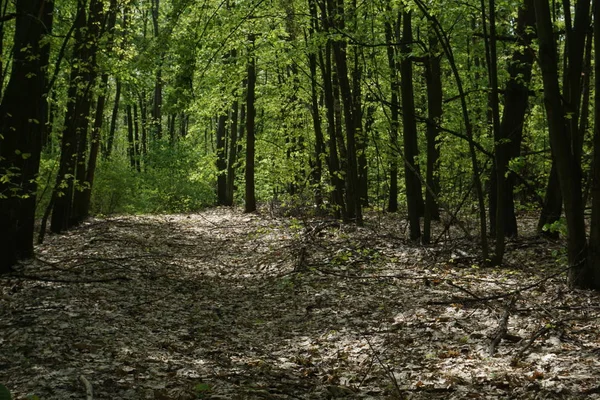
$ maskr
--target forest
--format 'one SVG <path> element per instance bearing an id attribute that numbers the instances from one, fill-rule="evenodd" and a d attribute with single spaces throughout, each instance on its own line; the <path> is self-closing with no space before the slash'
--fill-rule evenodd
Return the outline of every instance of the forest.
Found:
<path id="1" fill-rule="evenodd" d="M 600 4 L 589 0 L 0 0 L 0 349 L 0 399 L 306 399 L 593 398 L 600 395 L 597 354 L 600 349 L 600 78 L 600 64 L 594 54 L 600 43 Z"/>

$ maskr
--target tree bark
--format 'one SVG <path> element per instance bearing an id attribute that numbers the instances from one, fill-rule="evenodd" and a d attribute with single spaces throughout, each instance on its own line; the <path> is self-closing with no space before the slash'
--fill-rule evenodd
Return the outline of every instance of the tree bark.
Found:
<path id="1" fill-rule="evenodd" d="M 410 240 L 417 240 L 421 237 L 420 220 L 420 216 L 424 214 L 422 191 L 419 168 L 417 163 L 418 149 L 417 128 L 415 114 L 412 61 L 410 57 L 412 49 L 412 16 L 410 11 L 403 13 L 403 32 L 401 52 L 402 52 L 401 69 L 401 90 L 403 110 L 402 114 L 403 126 L 403 138 L 406 192 L 410 235 Z"/>
<path id="2" fill-rule="evenodd" d="M 246 154 L 245 177 L 245 212 L 247 213 L 256 211 L 255 178 L 255 118 L 256 114 L 255 103 L 256 71 L 256 63 L 254 51 L 254 43 L 255 39 L 254 35 L 250 34 L 248 39 L 251 47 L 249 56 L 247 72 L 247 79 L 246 118 Z"/>
<path id="3" fill-rule="evenodd" d="M 600 29 L 597 29 L 600 18 L 600 3 L 596 0 L 594 1 L 593 12 L 594 20 L 596 25 L 593 33 L 594 41 L 594 47 L 596 50 L 594 59 L 595 63 L 594 69 L 595 83 L 594 106 L 594 135 L 593 144 L 594 148 L 593 159 L 592 196 L 592 214 L 590 227 L 589 254 L 587 262 L 591 271 L 590 278 L 590 286 L 596 288 L 600 288 L 600 78 L 600 54 L 597 49 L 600 49 Z"/>
<path id="4" fill-rule="evenodd" d="M 514 189 L 516 181 L 516 174 L 509 170 L 510 161 L 519 156 L 523 134 L 523 127 L 528 106 L 529 90 L 529 84 L 531 80 L 534 54 L 531 48 L 532 33 L 535 23 L 535 12 L 532 0 L 525 0 L 524 5 L 519 9 L 515 34 L 517 48 L 514 52 L 508 66 L 509 78 L 504 89 L 504 107 L 499 134 L 500 143 L 496 150 L 502 153 L 494 165 L 490 181 L 491 190 L 490 197 L 490 231 L 496 232 L 497 211 L 499 212 L 504 223 L 504 235 L 514 238 L 518 234 L 514 204 Z M 503 205 L 502 210 L 497 210 L 497 199 L 499 187 L 503 195 Z M 496 168 L 501 159 L 503 163 L 502 168 L 504 172 L 499 174 Z M 498 185 L 497 181 L 501 176 L 504 181 L 503 186 Z"/>
<path id="5" fill-rule="evenodd" d="M 398 12 L 393 28 L 390 22 L 385 23 L 385 31 L 387 46 L 386 46 L 389 72 L 390 76 L 390 90 L 391 94 L 390 105 L 390 114 L 391 118 L 390 125 L 390 149 L 391 151 L 389 175 L 389 196 L 387 210 L 389 212 L 394 212 L 398 211 L 398 159 L 400 158 L 398 137 L 399 127 L 399 102 L 398 95 L 400 86 L 396 46 L 393 44 L 400 42 L 400 29 L 402 13 Z M 391 12 L 391 7 L 388 5 L 388 12 Z"/>
<path id="6" fill-rule="evenodd" d="M 61 146 L 61 155 L 59 169 L 53 195 L 54 204 L 51 221 L 51 230 L 57 234 L 81 222 L 82 218 L 80 206 L 82 200 L 81 189 L 85 189 L 87 147 L 88 143 L 89 118 L 91 111 L 92 89 L 97 75 L 96 56 L 101 29 L 101 22 L 103 15 L 103 3 L 99 0 L 92 0 L 89 5 L 89 16 L 86 16 L 86 1 L 79 0 L 75 26 L 75 41 L 73 53 L 74 62 L 72 67 L 68 92 L 68 102 Z"/>
<path id="7" fill-rule="evenodd" d="M 440 153 L 439 144 L 439 128 L 441 123 L 443 112 L 443 96 L 441 74 L 441 54 L 439 54 L 439 43 L 433 32 L 430 32 L 429 43 L 429 53 L 427 56 L 425 64 L 425 73 L 427 89 L 427 103 L 428 109 L 427 132 L 427 152 L 426 191 L 424 225 L 422 241 L 425 245 L 430 242 L 431 232 L 431 221 L 440 219 L 439 211 L 438 198 L 440 193 L 439 164 Z"/>
<path id="8" fill-rule="evenodd" d="M 227 170 L 227 161 L 226 142 L 225 138 L 227 129 L 226 130 L 227 115 L 225 114 L 218 117 L 216 137 L 216 157 L 217 179 L 217 201 L 218 205 L 226 205 L 227 178 L 226 174 Z"/>
<path id="9" fill-rule="evenodd" d="M 567 249 L 570 268 L 569 275 L 569 283 L 572 287 L 583 288 L 590 287 L 593 281 L 591 279 L 592 272 L 586 262 L 587 252 L 587 243 L 584 219 L 584 206 L 582 201 L 580 157 L 572 151 L 573 138 L 578 134 L 571 131 L 572 126 L 566 119 L 566 107 L 562 101 L 563 97 L 558 83 L 558 59 L 555 40 L 549 6 L 547 0 L 534 0 L 539 47 L 539 62 L 542 73 L 544 88 L 544 101 L 548 119 L 550 142 L 563 199 L 567 223 Z M 576 24 L 582 23 L 587 26 L 584 16 L 576 13 Z M 571 91 L 577 88 L 568 87 L 565 94 L 567 98 L 575 98 Z M 571 54 L 570 61 L 576 63 L 576 58 Z M 570 39 L 569 44 L 574 42 Z"/>
<path id="10" fill-rule="evenodd" d="M 49 45 L 40 42 L 44 35 L 51 32 L 53 17 L 53 1 L 43 0 L 17 0 L 16 5 L 17 18 L 15 22 L 12 70 L 0 107 L 0 175 L 10 178 L 0 180 L 0 273 L 9 272 L 14 264 L 19 260 L 31 257 L 33 253 L 34 224 L 37 186 L 36 179 L 39 169 L 41 148 L 43 112 L 45 99 L 47 58 L 41 56 Z"/>
<path id="11" fill-rule="evenodd" d="M 340 92 L 343 106 L 344 120 L 346 131 L 347 157 L 346 158 L 346 212 L 344 218 L 347 221 L 353 221 L 358 224 L 362 224 L 362 207 L 358 197 L 358 182 L 357 159 L 356 136 L 356 119 L 354 113 L 354 102 L 348 75 L 347 54 L 347 46 L 344 40 L 337 39 L 332 41 L 333 52 L 335 61 Z M 336 5 L 332 0 L 327 1 L 332 26 L 338 30 L 343 31 L 345 27 L 344 22 L 345 13 L 343 0 L 338 0 Z"/>

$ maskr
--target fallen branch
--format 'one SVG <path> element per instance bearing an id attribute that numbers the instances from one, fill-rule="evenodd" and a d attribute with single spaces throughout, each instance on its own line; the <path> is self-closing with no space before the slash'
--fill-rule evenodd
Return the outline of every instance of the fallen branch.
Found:
<path id="1" fill-rule="evenodd" d="M 529 290 L 538 286 L 546 281 L 562 274 L 572 267 L 568 266 L 553 274 L 547 276 L 531 284 L 514 290 L 509 292 L 489 296 L 485 297 L 469 298 L 455 297 L 449 300 L 443 301 L 430 301 L 426 303 L 429 305 L 445 305 L 459 303 L 472 303 L 476 302 L 496 300 L 514 296 L 523 292 Z"/>
<path id="2" fill-rule="evenodd" d="M 127 281 L 132 279 L 126 277 L 120 276 L 109 278 L 88 279 L 84 280 L 63 279 L 57 278 L 51 278 L 36 276 L 28 275 L 15 274 L 11 275 L 0 276 L 0 279 L 10 279 L 14 278 L 19 279 L 44 282 L 63 283 L 85 284 L 90 283 L 100 283 L 116 281 Z"/>
<path id="3" fill-rule="evenodd" d="M 516 302 L 516 296 L 513 296 L 505 309 L 501 319 L 495 332 L 491 340 L 489 350 L 489 357 L 493 356 L 497 347 L 501 340 L 507 336 L 508 323 L 510 315 L 513 309 Z"/>
<path id="4" fill-rule="evenodd" d="M 544 326 L 534 333 L 527 342 L 525 346 L 523 346 L 519 352 L 511 359 L 511 365 L 517 365 L 524 355 L 527 350 L 532 346 L 536 339 L 544 335 L 551 330 L 556 328 L 554 325 L 549 323 Z"/>
<path id="5" fill-rule="evenodd" d="M 86 378 L 82 375 L 79 376 L 79 381 L 85 386 L 86 392 L 86 400 L 93 400 L 93 391 L 92 386 L 88 379 Z"/>

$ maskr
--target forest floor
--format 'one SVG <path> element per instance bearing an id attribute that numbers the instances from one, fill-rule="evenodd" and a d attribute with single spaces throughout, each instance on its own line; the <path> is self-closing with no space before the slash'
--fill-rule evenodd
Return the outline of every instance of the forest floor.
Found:
<path id="1" fill-rule="evenodd" d="M 406 223 L 396 215 L 370 214 L 364 227 L 344 226 L 334 221 L 293 219 L 220 208 L 189 215 L 127 216 L 91 220 L 65 235 L 52 236 L 36 250 L 36 260 L 19 266 L 13 275 L 0 277 L 0 382 L 11 390 L 15 399 L 334 399 L 557 399 L 600 398 L 600 294 L 567 289 L 561 244 L 531 235 L 534 219 L 521 218 L 523 236 L 507 243 L 506 264 L 500 268 L 482 268 L 476 243 L 455 227 L 443 234 L 437 225 L 438 243 L 427 247 L 408 242 Z"/>

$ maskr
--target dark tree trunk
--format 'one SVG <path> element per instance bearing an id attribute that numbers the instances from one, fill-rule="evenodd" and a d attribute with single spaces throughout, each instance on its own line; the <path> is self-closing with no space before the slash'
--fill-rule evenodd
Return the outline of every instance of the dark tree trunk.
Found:
<path id="1" fill-rule="evenodd" d="M 399 128 L 399 100 L 398 95 L 400 86 L 396 46 L 393 44 L 400 42 L 400 27 L 402 14 L 399 12 L 394 24 L 394 29 L 392 29 L 392 25 L 389 21 L 385 23 L 385 29 L 387 48 L 388 67 L 390 71 L 390 89 L 391 93 L 390 110 L 391 119 L 390 126 L 390 148 L 391 152 L 390 169 L 389 197 L 387 211 L 394 212 L 398 211 L 398 161 L 400 157 L 398 136 Z M 391 7 L 388 6 L 388 11 L 391 15 Z"/>
<path id="2" fill-rule="evenodd" d="M 251 34 L 248 39 L 251 44 L 247 72 L 247 91 L 246 106 L 247 110 L 246 121 L 246 154 L 245 177 L 245 211 L 247 213 L 256 211 L 255 180 L 255 115 L 256 117 L 255 100 L 256 72 L 256 64 L 254 52 L 254 45 L 255 37 Z"/>
<path id="3" fill-rule="evenodd" d="M 135 124 L 131 105 L 127 104 L 126 108 L 127 122 L 127 152 L 130 164 L 131 169 L 134 170 L 136 169 L 136 154 L 135 149 L 134 124 Z"/>
<path id="4" fill-rule="evenodd" d="M 103 5 L 101 0 L 92 0 L 89 5 L 89 16 L 86 18 L 86 1 L 79 0 L 75 26 L 75 41 L 73 53 L 74 61 L 71 72 L 68 94 L 68 102 L 61 146 L 61 155 L 60 164 L 53 196 L 54 203 L 51 222 L 51 230 L 57 234 L 79 223 L 84 218 L 81 214 L 82 190 L 76 190 L 85 188 L 89 119 L 91 114 L 92 90 L 97 74 L 96 59 L 103 15 Z"/>
<path id="5" fill-rule="evenodd" d="M 238 120 L 239 104 L 237 100 L 235 100 L 231 110 L 231 117 L 230 134 L 228 155 L 227 162 L 226 191 L 225 205 L 229 206 L 233 206 L 234 202 L 235 176 L 236 176 L 236 166 L 238 155 L 237 149 L 238 145 Z"/>
<path id="6" fill-rule="evenodd" d="M 331 184 L 333 188 L 332 193 L 332 201 L 336 218 L 340 217 L 342 212 L 345 208 L 345 204 L 343 195 L 344 187 L 344 183 L 341 174 L 341 169 L 340 160 L 338 155 L 336 117 L 335 104 L 336 106 L 333 84 L 333 75 L 330 50 L 330 43 L 327 43 L 325 57 L 320 52 L 321 66 L 321 71 L 323 82 L 325 106 L 326 110 L 328 142 L 329 149 L 328 166 Z"/>
<path id="7" fill-rule="evenodd" d="M 421 237 L 420 222 L 420 216 L 424 214 L 424 207 L 419 169 L 417 164 L 418 150 L 417 128 L 416 124 L 414 98 L 412 61 L 410 55 L 412 48 L 412 19 L 410 11 L 403 14 L 403 36 L 401 70 L 402 81 L 401 84 L 401 90 L 403 110 L 403 131 L 405 174 L 405 179 L 410 235 L 411 240 L 416 240 Z"/>
<path id="8" fill-rule="evenodd" d="M 121 93 L 121 86 L 122 88 L 121 80 L 117 78 L 116 81 L 115 97 L 113 106 L 111 114 L 111 119 L 108 137 L 105 150 L 104 157 L 106 159 L 110 158 L 114 145 L 114 141 L 117 123 Z"/>
<path id="9" fill-rule="evenodd" d="M 155 83 L 151 113 L 152 121 L 151 120 L 152 128 L 152 139 L 157 140 L 162 140 L 162 88 L 163 84 L 162 79 L 162 65 L 164 54 L 160 54 L 158 58 L 159 62 L 155 74 Z M 158 41 L 160 36 L 159 26 L 159 22 L 160 0 L 152 0 L 152 18 L 154 38 Z"/>
<path id="10" fill-rule="evenodd" d="M 140 156 L 146 156 L 148 149 L 148 109 L 146 101 L 146 96 L 143 91 L 139 99 L 139 104 L 141 128 L 140 149 Z"/>
<path id="11" fill-rule="evenodd" d="M 94 180 L 97 161 L 101 143 L 101 132 L 106 101 L 106 93 L 108 85 L 109 74 L 105 72 L 102 76 L 100 87 L 101 92 L 97 100 L 94 123 L 91 134 L 91 143 L 84 185 L 79 202 L 76 206 L 78 208 L 77 213 L 80 219 L 84 219 L 89 216 L 91 201 L 91 196 Z M 109 35 L 109 41 L 106 48 L 107 52 L 111 52 L 114 41 L 114 28 L 116 23 L 117 9 L 117 0 L 111 0 L 107 23 L 107 30 Z"/>
<path id="12" fill-rule="evenodd" d="M 516 182 L 516 174 L 508 169 L 509 163 L 520 155 L 521 144 L 523 137 L 523 127 L 528 106 L 529 84 L 531 80 L 534 55 L 531 45 L 533 28 L 535 23 L 535 11 L 533 5 L 533 0 L 525 0 L 525 3 L 518 13 L 516 31 L 518 49 L 514 51 L 512 58 L 508 66 L 509 77 L 504 92 L 504 107 L 500 129 L 500 140 L 502 144 L 495 150 L 503 153 L 500 158 L 503 162 L 502 168 L 504 172 L 499 174 L 495 168 L 499 161 L 497 159 L 492 172 L 490 183 L 491 189 L 489 206 L 490 210 L 490 228 L 491 232 L 496 232 L 497 204 L 498 187 L 497 180 L 501 175 L 505 181 L 502 187 L 503 199 L 503 209 L 498 212 L 504 222 L 504 235 L 508 237 L 514 237 L 518 234 L 514 203 L 514 189 Z"/>
<path id="13" fill-rule="evenodd" d="M 577 128 L 577 123 L 573 124 L 565 118 L 567 110 L 572 110 L 573 105 L 566 104 L 573 99 L 578 98 L 572 91 L 580 90 L 578 80 L 576 87 L 572 87 L 573 77 L 566 79 L 565 97 L 561 92 L 558 80 L 558 59 L 555 40 L 549 6 L 547 0 L 534 0 L 539 46 L 539 62 L 542 73 L 544 88 L 544 99 L 548 120 L 550 141 L 564 204 L 567 223 L 567 245 L 569 264 L 571 268 L 569 272 L 569 282 L 571 286 L 579 288 L 592 287 L 593 282 L 590 264 L 586 263 L 587 253 L 587 242 L 584 218 L 584 206 L 582 201 L 581 160 L 572 150 L 573 140 L 577 139 L 577 133 L 571 130 Z M 589 2 L 585 1 L 579 1 L 576 8 L 576 28 L 572 31 L 576 32 L 579 25 L 588 26 Z M 582 72 L 576 70 L 579 55 L 583 59 L 583 51 L 578 55 L 578 46 L 568 48 L 569 60 L 569 75 Z M 568 40 L 568 46 L 572 46 L 576 39 L 583 40 L 585 36 L 585 30 L 582 37 L 570 36 Z M 588 11 L 584 10 L 587 3 Z M 576 115 L 572 117 L 577 120 Z M 566 100 L 564 104 L 562 98 Z"/>
<path id="14" fill-rule="evenodd" d="M 354 114 L 354 103 L 348 74 L 347 57 L 347 46 L 344 40 L 337 39 L 332 41 L 333 52 L 336 65 L 337 77 L 343 106 L 344 120 L 346 131 L 347 157 L 346 158 L 346 212 L 344 216 L 346 221 L 354 221 L 358 224 L 362 224 L 362 207 L 358 197 L 358 173 L 357 169 L 356 124 L 356 117 Z M 327 0 L 331 26 L 343 32 L 345 27 L 344 22 L 345 13 L 343 0 L 338 0 L 336 5 L 333 0 Z"/>
<path id="15" fill-rule="evenodd" d="M 216 157 L 217 179 L 217 199 L 218 205 L 225 205 L 227 201 L 226 199 L 227 183 L 227 175 L 226 177 L 227 167 L 226 138 L 226 131 L 227 115 L 222 115 L 218 117 L 216 136 Z"/>
<path id="16" fill-rule="evenodd" d="M 439 44 L 437 39 L 434 34 L 430 33 L 429 44 L 429 53 L 426 60 L 425 67 L 425 73 L 427 89 L 428 118 L 427 125 L 427 151 L 426 192 L 424 225 L 422 242 L 427 245 L 430 241 L 431 233 L 431 221 L 440 219 L 439 211 L 438 198 L 440 193 L 439 164 L 440 153 L 439 146 L 439 129 L 443 113 L 443 98 L 441 74 L 441 56 L 439 53 Z"/>
<path id="17" fill-rule="evenodd" d="M 600 79 L 596 78 L 595 83 L 594 114 L 594 135 L 593 144 L 594 148 L 593 163 L 592 194 L 592 213 L 590 229 L 588 264 L 591 271 L 589 286 L 596 288 L 600 288 Z M 600 29 L 593 29 L 594 47 L 596 50 L 594 58 L 595 63 L 594 72 L 594 77 L 600 77 L 600 58 L 598 50 L 600 47 Z M 596 0 L 594 1 L 593 12 L 594 20 L 597 28 L 600 20 L 600 3 Z"/>
<path id="18" fill-rule="evenodd" d="M 315 205 L 320 206 L 323 202 L 323 197 L 321 184 L 323 167 L 322 164 L 322 159 L 325 155 L 325 148 L 324 137 L 321 124 L 321 120 L 319 106 L 319 101 L 317 77 L 317 55 L 314 51 L 308 53 L 309 64 L 311 84 L 311 112 L 313 124 L 313 128 L 315 132 L 315 145 L 314 154 L 312 162 L 312 172 L 311 176 L 315 193 Z M 309 8 L 311 17 L 310 36 L 312 40 L 318 30 L 318 18 L 316 6 L 314 0 L 309 0 Z"/>
<path id="19" fill-rule="evenodd" d="M 137 172 L 141 172 L 141 164 L 140 141 L 140 130 L 137 104 L 133 103 L 133 128 L 134 126 L 133 133 L 134 133 L 133 138 L 133 153 L 135 169 Z"/>
<path id="20" fill-rule="evenodd" d="M 0 127 L 2 134 L 0 138 L 0 174 L 10 179 L 0 181 L 0 260 L 0 273 L 9 272 L 11 268 L 18 260 L 33 256 L 33 242 L 36 196 L 36 179 L 39 169 L 41 147 L 43 112 L 45 99 L 47 59 L 43 55 L 47 50 L 41 44 L 42 36 L 51 32 L 53 17 L 53 1 L 41 0 L 17 0 L 16 5 L 16 21 L 14 33 L 13 60 L 11 73 L 0 107 Z"/>

